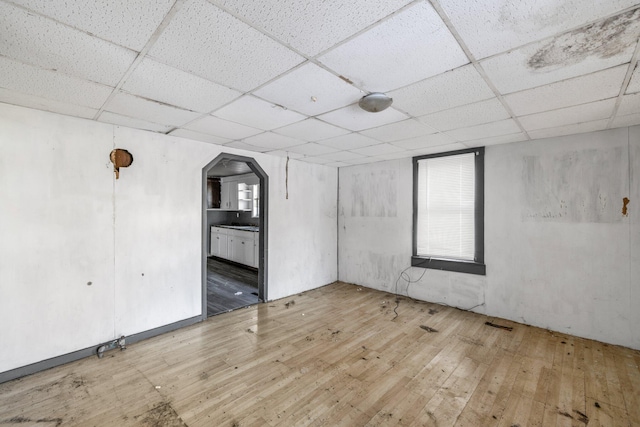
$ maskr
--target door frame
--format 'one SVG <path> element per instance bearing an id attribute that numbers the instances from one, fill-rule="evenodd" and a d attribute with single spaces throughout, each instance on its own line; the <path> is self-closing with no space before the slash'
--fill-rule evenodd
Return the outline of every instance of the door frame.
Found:
<path id="1" fill-rule="evenodd" d="M 201 317 L 203 321 L 207 319 L 207 260 L 208 248 L 207 246 L 209 230 L 207 230 L 207 176 L 210 169 L 219 162 L 232 160 L 246 163 L 252 171 L 258 176 L 260 183 L 259 195 L 260 199 L 259 214 L 259 251 L 258 274 L 258 295 L 259 301 L 264 302 L 268 301 L 268 276 L 267 272 L 268 258 L 268 199 L 269 177 L 254 158 L 226 153 L 221 153 L 202 169 L 202 184 L 201 188 L 202 198 L 201 265 L 202 297 L 202 312 Z"/>

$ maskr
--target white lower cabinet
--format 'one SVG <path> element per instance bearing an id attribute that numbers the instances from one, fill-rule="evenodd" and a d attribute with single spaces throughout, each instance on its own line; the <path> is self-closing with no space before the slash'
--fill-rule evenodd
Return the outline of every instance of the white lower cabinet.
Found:
<path id="1" fill-rule="evenodd" d="M 242 264 L 253 267 L 257 267 L 257 257 L 256 253 L 257 245 L 258 233 L 249 231 L 236 230 L 220 227 L 211 227 L 211 248 L 210 253 L 211 255 L 226 259 Z"/>
<path id="2" fill-rule="evenodd" d="M 228 258 L 228 233 L 227 229 L 222 228 L 218 227 L 211 227 L 210 255 L 216 256 L 222 258 Z"/>

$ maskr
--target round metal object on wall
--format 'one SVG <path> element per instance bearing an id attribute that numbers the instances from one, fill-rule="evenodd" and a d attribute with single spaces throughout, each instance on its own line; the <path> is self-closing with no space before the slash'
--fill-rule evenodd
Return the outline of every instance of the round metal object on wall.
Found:
<path id="1" fill-rule="evenodd" d="M 359 106 L 364 110 L 370 112 L 379 112 L 384 110 L 389 107 L 393 103 L 393 99 L 382 93 L 375 92 L 370 94 L 366 95 L 359 100 Z"/>

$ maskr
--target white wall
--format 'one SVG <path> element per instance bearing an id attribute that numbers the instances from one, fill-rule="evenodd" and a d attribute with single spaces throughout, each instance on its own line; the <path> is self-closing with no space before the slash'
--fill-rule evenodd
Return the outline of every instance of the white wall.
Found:
<path id="1" fill-rule="evenodd" d="M 119 336 L 134 334 L 201 314 L 201 169 L 222 152 L 253 157 L 270 177 L 268 292 L 271 300 L 330 283 L 337 279 L 336 247 L 337 169 L 291 160 L 289 167 L 289 200 L 284 197 L 285 159 L 147 132 L 13 106 L 0 103 L 0 336 L 4 344 L 0 356 L 0 372 L 93 346 Z M 121 171 L 116 182 L 108 156 L 114 147 L 128 149 L 135 157 L 132 166 Z"/>
<path id="2" fill-rule="evenodd" d="M 558 138 L 486 147 L 485 163 L 485 258 L 488 275 L 482 276 L 413 268 L 407 272 L 416 281 L 424 271 L 422 279 L 410 285 L 408 294 L 414 298 L 466 308 L 485 303 L 474 311 L 606 342 L 640 348 L 640 278 L 640 225 L 637 206 L 640 201 L 640 126 Z M 411 158 L 339 169 L 339 280 L 392 292 L 401 271 L 409 266 L 412 247 L 412 167 Z M 630 200 L 628 218 L 621 215 L 622 199 L 626 195 Z M 406 295 L 407 283 L 400 279 L 398 292 Z"/>

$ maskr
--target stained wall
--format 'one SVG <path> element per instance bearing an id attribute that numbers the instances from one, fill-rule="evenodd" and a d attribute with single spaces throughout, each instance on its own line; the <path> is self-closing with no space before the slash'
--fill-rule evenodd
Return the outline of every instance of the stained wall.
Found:
<path id="1" fill-rule="evenodd" d="M 427 301 L 443 303 L 499 317 L 606 342 L 640 348 L 639 310 L 640 300 L 640 227 L 638 220 L 640 153 L 640 126 L 569 136 L 486 147 L 485 157 L 485 246 L 486 276 L 410 268 L 405 273 L 412 283 L 400 278 L 401 272 L 409 267 L 412 248 L 412 167 L 411 158 L 343 168 L 339 171 L 339 276 L 341 280 L 405 295 Z M 622 214 L 624 196 L 630 199 L 627 215 Z"/>
<path id="2" fill-rule="evenodd" d="M 130 335 L 201 315 L 202 168 L 222 152 L 254 158 L 269 177 L 268 298 L 276 299 L 333 282 L 337 277 L 336 213 L 337 209 L 337 169 L 291 160 L 289 166 L 289 193 L 286 199 L 285 159 L 261 154 L 13 106 L 0 103 L 0 336 L 6 344 L 0 354 L 0 373 L 97 345 L 123 335 Z M 108 153 L 115 147 L 128 149 L 135 158 L 131 167 L 120 170 L 120 179 L 115 180 Z"/>

